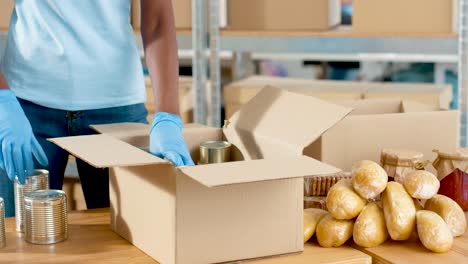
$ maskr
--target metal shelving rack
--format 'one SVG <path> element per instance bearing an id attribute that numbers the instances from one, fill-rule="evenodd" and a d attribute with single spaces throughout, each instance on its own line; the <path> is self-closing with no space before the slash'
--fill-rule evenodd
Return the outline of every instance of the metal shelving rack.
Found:
<path id="1" fill-rule="evenodd" d="M 211 125 L 221 126 L 220 111 L 222 103 L 221 99 L 220 60 L 219 55 L 221 51 L 232 51 L 238 68 L 238 72 L 242 72 L 243 59 L 246 54 L 254 52 L 257 57 L 286 53 L 297 54 L 313 54 L 320 58 L 326 55 L 332 55 L 335 61 L 339 59 L 363 61 L 368 60 L 419 62 L 458 63 L 459 88 L 460 94 L 459 108 L 462 112 L 461 123 L 461 146 L 467 146 L 468 99 L 468 0 L 460 0 L 459 13 L 459 34 L 421 35 L 402 35 L 404 36 L 358 34 L 344 30 L 339 30 L 328 32 L 285 32 L 281 33 L 261 32 L 250 32 L 221 30 L 219 26 L 219 0 L 192 0 L 196 8 L 193 8 L 194 30 L 193 46 L 197 55 L 194 59 L 194 72 L 196 97 L 195 112 L 196 122 L 206 123 L 206 87 L 205 82 L 208 65 L 207 60 L 202 51 L 205 43 L 202 35 L 206 36 L 204 16 L 206 4 L 209 4 L 209 31 L 210 43 L 209 48 L 211 52 L 210 61 L 210 79 L 212 92 L 211 105 Z M 194 43 L 200 40 L 204 43 Z"/>

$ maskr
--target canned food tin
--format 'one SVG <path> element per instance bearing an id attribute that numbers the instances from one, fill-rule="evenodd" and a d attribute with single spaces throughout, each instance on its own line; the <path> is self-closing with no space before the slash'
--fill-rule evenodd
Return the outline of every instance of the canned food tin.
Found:
<path id="1" fill-rule="evenodd" d="M 204 164 L 221 163 L 230 161 L 230 153 L 231 143 L 224 141 L 208 141 L 200 144 L 200 164 Z"/>
<path id="2" fill-rule="evenodd" d="M 41 190 L 24 194 L 25 232 L 25 241 L 35 244 L 54 244 L 66 240 L 68 235 L 67 206 L 66 195 L 63 191 L 55 190 Z"/>
<path id="3" fill-rule="evenodd" d="M 0 197 L 0 248 L 4 248 L 6 246 L 6 242 L 5 225 L 5 211 L 4 202 L 3 198 Z"/>
<path id="4" fill-rule="evenodd" d="M 24 194 L 30 192 L 40 190 L 44 190 L 49 189 L 49 172 L 46 170 L 33 170 L 33 175 L 27 177 L 24 185 L 20 184 L 16 178 L 14 183 L 15 201 L 16 228 L 17 232 L 24 232 Z"/>

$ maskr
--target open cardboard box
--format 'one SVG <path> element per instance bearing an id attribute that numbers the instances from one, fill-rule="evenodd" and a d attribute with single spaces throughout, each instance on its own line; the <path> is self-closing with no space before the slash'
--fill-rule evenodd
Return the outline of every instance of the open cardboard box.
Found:
<path id="1" fill-rule="evenodd" d="M 460 129 L 459 125 L 460 115 L 459 111 L 453 111 L 441 110 L 435 107 L 416 102 L 396 100 L 379 100 L 374 100 L 345 101 L 336 103 L 355 109 L 352 113 L 323 134 L 321 138 L 305 150 L 305 154 L 349 172 L 354 163 L 364 159 L 368 159 L 380 162 L 381 150 L 385 148 L 402 148 L 422 152 L 426 160 L 432 160 L 436 157 L 432 149 L 444 149 L 455 150 L 459 145 L 459 137 Z M 434 168 L 426 167 L 431 170 Z"/>
<path id="2" fill-rule="evenodd" d="M 227 139 L 237 147 L 236 162 L 176 168 L 168 162 L 152 155 L 138 148 L 148 146 L 148 127 L 143 125 L 121 124 L 94 126 L 102 135 L 97 135 L 50 139 L 55 143 L 74 155 L 99 168 L 110 168 L 111 213 L 113 230 L 131 242 L 152 257 L 162 263 L 214 263 L 261 257 L 303 251 L 303 177 L 336 173 L 339 169 L 302 155 L 304 149 L 349 113 L 352 109 L 321 101 L 312 97 L 291 93 L 276 88 L 268 87 L 263 90 L 228 121 L 223 129 L 194 126 L 184 128 L 184 135 L 195 162 L 198 158 L 199 144 L 204 141 Z"/>

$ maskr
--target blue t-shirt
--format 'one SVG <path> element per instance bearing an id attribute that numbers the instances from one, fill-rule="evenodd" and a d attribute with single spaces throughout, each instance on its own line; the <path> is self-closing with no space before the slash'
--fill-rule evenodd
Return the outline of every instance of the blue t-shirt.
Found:
<path id="1" fill-rule="evenodd" d="M 15 0 L 15 7 L 11 19 L 7 46 L 2 65 L 2 70 L 11 88 L 18 97 L 46 107 L 64 110 L 86 110 L 129 105 L 145 102 L 145 95 L 143 71 L 132 28 L 129 21 L 130 9 L 130 0 L 40 0 Z"/>

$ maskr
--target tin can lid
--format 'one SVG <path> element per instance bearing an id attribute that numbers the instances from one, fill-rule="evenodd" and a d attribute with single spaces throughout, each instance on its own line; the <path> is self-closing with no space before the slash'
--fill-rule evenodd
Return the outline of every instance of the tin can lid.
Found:
<path id="1" fill-rule="evenodd" d="M 65 192 L 64 192 L 60 190 L 38 190 L 40 191 L 35 191 L 26 193 L 24 194 L 24 198 L 25 202 L 46 202 L 63 201 L 66 196 Z"/>
<path id="2" fill-rule="evenodd" d="M 37 169 L 33 171 L 32 175 L 28 175 L 26 178 L 26 183 L 24 184 L 33 184 L 39 181 L 47 180 L 48 182 L 49 171 L 41 169 Z M 20 184 L 17 177 L 15 179 L 15 183 L 21 185 L 23 184 Z"/>
<path id="3" fill-rule="evenodd" d="M 232 144 L 226 141 L 207 141 L 200 144 L 201 149 L 202 148 L 213 149 L 220 149 L 229 148 L 231 145 Z"/>
<path id="4" fill-rule="evenodd" d="M 0 206 L 3 207 L 4 205 L 4 200 L 1 196 L 0 198 Z"/>

